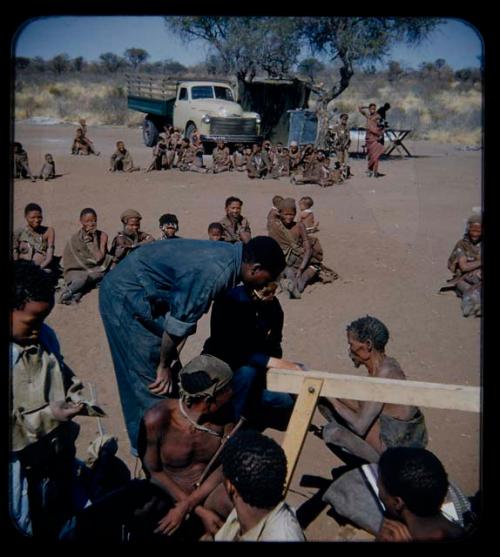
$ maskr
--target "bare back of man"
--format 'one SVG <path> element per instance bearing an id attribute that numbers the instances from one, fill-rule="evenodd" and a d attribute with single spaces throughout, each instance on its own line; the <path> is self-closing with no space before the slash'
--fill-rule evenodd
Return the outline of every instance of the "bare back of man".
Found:
<path id="1" fill-rule="evenodd" d="M 424 418 L 419 409 L 413 406 L 386 403 L 375 401 L 362 401 L 357 403 L 336 399 L 322 399 L 319 404 L 320 411 L 329 422 L 323 430 L 323 438 L 326 443 L 338 446 L 357 457 L 370 462 L 377 462 L 380 455 L 387 447 L 396 446 L 426 447 L 427 435 Z M 385 345 L 390 335 L 384 324 L 374 317 L 366 316 L 351 323 L 346 330 L 350 357 L 356 367 L 365 366 L 370 377 L 401 380 L 405 381 L 406 377 L 398 362 L 385 354 Z"/>

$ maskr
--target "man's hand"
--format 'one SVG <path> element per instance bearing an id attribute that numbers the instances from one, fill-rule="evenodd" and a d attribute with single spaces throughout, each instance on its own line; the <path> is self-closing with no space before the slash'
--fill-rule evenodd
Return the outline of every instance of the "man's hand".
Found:
<path id="1" fill-rule="evenodd" d="M 411 535 L 406 525 L 399 521 L 385 518 L 382 524 L 381 528 L 376 537 L 376 541 L 389 542 L 408 542 L 412 541 Z"/>
<path id="2" fill-rule="evenodd" d="M 171 370 L 170 367 L 164 367 L 161 363 L 157 369 L 156 376 L 156 380 L 152 383 L 148 385 L 149 390 L 154 394 L 159 395 L 163 395 L 171 392 L 172 388 Z"/>
<path id="3" fill-rule="evenodd" d="M 300 365 L 294 362 L 288 360 L 271 357 L 268 362 L 267 366 L 268 368 L 287 369 L 298 371 L 302 371 L 305 369 Z"/>
<path id="4" fill-rule="evenodd" d="M 84 403 L 75 403 L 71 401 L 54 401 L 50 403 L 50 408 L 55 419 L 62 422 L 68 421 L 77 415 L 82 411 L 84 407 Z"/>
<path id="5" fill-rule="evenodd" d="M 189 503 L 185 500 L 176 503 L 175 507 L 170 510 L 158 523 L 158 525 L 154 532 L 155 533 L 166 535 L 172 535 L 181 525 L 189 510 Z"/>

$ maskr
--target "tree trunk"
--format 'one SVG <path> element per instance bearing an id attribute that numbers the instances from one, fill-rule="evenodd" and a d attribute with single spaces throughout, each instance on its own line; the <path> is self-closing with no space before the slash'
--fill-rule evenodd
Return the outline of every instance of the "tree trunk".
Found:
<path id="1" fill-rule="evenodd" d="M 339 80 L 328 92 L 321 88 L 315 90 L 319 95 L 316 105 L 316 111 L 318 123 L 318 128 L 315 145 L 317 148 L 326 149 L 327 146 L 326 141 L 328 129 L 328 117 L 327 106 L 331 100 L 337 97 L 348 87 L 350 80 L 354 73 L 352 66 L 352 62 L 348 57 L 346 53 L 341 53 L 339 56 L 343 63 L 339 70 Z"/>
<path id="2" fill-rule="evenodd" d="M 315 147 L 321 149 L 326 149 L 327 147 L 328 116 L 327 107 L 329 99 L 324 97 L 320 97 L 316 102 L 317 129 L 316 141 L 315 142 Z"/>

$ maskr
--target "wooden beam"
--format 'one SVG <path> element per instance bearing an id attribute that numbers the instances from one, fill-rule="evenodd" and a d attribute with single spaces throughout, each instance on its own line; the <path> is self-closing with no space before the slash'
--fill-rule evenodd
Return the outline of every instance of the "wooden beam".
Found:
<path id="1" fill-rule="evenodd" d="M 362 377 L 353 375 L 332 373 L 312 370 L 308 371 L 297 371 L 272 368 L 267 372 L 267 388 L 274 391 L 292 393 L 300 393 L 304 379 L 318 379 L 323 381 L 321 396 L 341 398 L 364 401 L 375 401 L 424 407 L 476 412 L 480 412 L 481 388 L 468 386 L 368 377 Z"/>
<path id="2" fill-rule="evenodd" d="M 300 455 L 316 406 L 317 401 L 323 384 L 323 380 L 308 377 L 303 379 L 299 395 L 295 403 L 294 408 L 282 445 L 284 451 L 287 458 L 287 475 L 285 487 L 285 494 L 288 489 Z"/>

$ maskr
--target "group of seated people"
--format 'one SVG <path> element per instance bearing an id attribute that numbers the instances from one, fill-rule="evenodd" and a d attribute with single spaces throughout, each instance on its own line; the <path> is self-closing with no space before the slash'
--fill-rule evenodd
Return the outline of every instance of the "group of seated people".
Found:
<path id="1" fill-rule="evenodd" d="M 33 182 L 35 182 L 37 178 L 45 180 L 53 179 L 57 177 L 55 167 L 55 162 L 52 154 L 48 153 L 44 155 L 44 162 L 38 175 L 33 175 L 29 165 L 28 154 L 20 142 L 14 142 L 13 146 L 14 152 L 14 178 L 29 178 Z"/>
<path id="2" fill-rule="evenodd" d="M 80 215 L 81 227 L 66 244 L 62 259 L 62 264 L 65 284 L 59 300 L 67 305 L 79 301 L 84 293 L 97 284 L 107 272 L 132 250 L 155 239 L 152 235 L 140 230 L 141 214 L 133 209 L 125 210 L 120 217 L 123 227 L 114 237 L 108 251 L 108 234 L 97 229 L 97 214 L 93 208 L 85 208 Z M 316 280 L 326 283 L 338 278 L 338 274 L 323 263 L 323 251 L 318 238 L 314 234 L 320 229 L 312 210 L 314 202 L 310 196 L 303 196 L 298 203 L 299 214 L 297 219 L 297 208 L 295 200 L 277 195 L 272 198 L 272 207 L 267 216 L 268 235 L 277 241 L 286 256 L 287 266 L 279 282 L 281 289 L 289 294 L 290 298 L 299 299 L 306 286 Z M 468 220 L 463 238 L 457 243 L 449 257 L 448 268 L 454 275 L 440 291 L 453 290 L 462 300 L 462 310 L 465 317 L 472 315 L 478 317 L 482 314 L 481 301 L 481 240 L 482 234 L 481 215 L 475 213 Z M 54 255 L 55 241 L 55 231 L 53 227 L 43 225 L 42 209 L 38 204 L 30 203 L 25 208 L 26 226 L 14 231 L 13 258 L 30 260 L 49 272 L 60 273 L 61 258 Z M 249 220 L 242 215 L 243 200 L 231 195 L 225 202 L 226 215 L 219 221 L 210 223 L 208 227 L 208 239 L 229 242 L 247 242 L 252 236 Z M 179 222 L 175 214 L 166 213 L 159 218 L 160 240 L 178 238 Z"/>
<path id="3" fill-rule="evenodd" d="M 314 183 L 325 186 L 341 183 L 352 175 L 343 152 L 349 148 L 342 150 L 338 147 L 338 160 L 332 166 L 332 161 L 324 150 L 314 148 L 313 144 L 307 144 L 300 147 L 296 141 L 292 141 L 289 148 L 278 142 L 274 145 L 268 140 L 248 146 L 236 144 L 232 152 L 223 140 L 219 140 L 212 152 L 212 165 L 208 169 L 203 162 L 204 148 L 198 134 L 194 133 L 191 140 L 182 137 L 178 129 L 170 127 L 159 135 L 158 143 L 153 147 L 153 159 L 146 171 L 165 170 L 173 168 L 204 173 L 210 172 L 214 174 L 231 171 L 246 172 L 250 179 L 260 178 L 264 179 L 271 178 L 289 177 L 293 184 Z"/>
<path id="4" fill-rule="evenodd" d="M 311 143 L 300 146 L 293 140 L 288 148 L 279 142 L 273 145 L 269 139 L 252 145 L 236 144 L 232 152 L 222 139 L 218 141 L 212 152 L 212 164 L 209 169 L 204 162 L 204 147 L 196 130 L 190 138 L 183 137 L 180 130 L 172 126 L 165 126 L 152 150 L 152 159 L 146 171 L 174 169 L 204 173 L 210 172 L 215 174 L 227 171 L 247 172 L 249 179 L 291 177 L 290 181 L 295 184 L 314 183 L 324 186 L 328 186 L 341 183 L 352 176 L 348 162 L 348 153 L 350 140 L 346 143 L 343 120 L 333 134 L 336 139 L 332 144 L 332 150 L 327 152 L 316 148 Z M 117 141 L 115 151 L 110 158 L 109 170 L 129 172 L 140 170 L 133 162 L 132 156 L 123 141 Z M 98 154 L 87 134 L 85 120 L 81 119 L 72 147 L 72 154 Z M 336 152 L 338 160 L 332 163 L 329 152 Z"/>
<path id="5" fill-rule="evenodd" d="M 303 369 L 302 365 L 283 359 L 282 346 L 283 311 L 270 286 L 251 292 L 237 285 L 213 303 L 210 333 L 201 353 L 180 369 L 175 392 L 146 409 L 140 427 L 138 452 L 145 478 L 133 478 L 116 460 L 116 439 L 107 439 L 94 448 L 93 470 L 74 457 L 78 426 L 73 420 L 78 415 L 99 416 L 82 396 L 83 385 L 64 362 L 54 331 L 44 323 L 54 304 L 54 279 L 31 261 L 14 262 L 11 347 L 13 362 L 13 415 L 11 459 L 11 515 L 20 530 L 39 539 L 81 542 L 158 542 L 207 540 L 224 541 L 305 541 L 300 515 L 286 503 L 287 460 L 282 448 L 261 431 L 274 426 L 273 413 L 287 422 L 294 405 L 294 395 L 269 391 L 265 387 L 266 368 Z M 319 433 L 329 448 L 338 452 L 350 470 L 335 478 L 323 496 L 339 515 L 372 533 L 378 541 L 437 541 L 462 537 L 473 520 L 471 503 L 450 480 L 440 460 L 425 448 L 428 437 L 423 415 L 417 406 L 320 398 L 320 411 L 328 421 Z M 355 366 L 364 366 L 372 377 L 406 379 L 397 361 L 385 353 L 390 331 L 380 320 L 368 315 L 352 322 L 346 327 L 349 355 Z M 360 478 L 367 466 L 377 478 L 371 488 Z M 244 330 L 234 327 L 234 315 L 243 316 Z"/>
<path id="6" fill-rule="evenodd" d="M 97 212 L 92 208 L 84 208 L 80 214 L 80 229 L 72 235 L 65 245 L 62 258 L 54 256 L 55 242 L 55 231 L 53 227 L 43 225 L 43 210 L 38 204 L 30 203 L 25 207 L 26 226 L 14 232 L 13 258 L 30 260 L 48 272 L 64 275 L 64 284 L 61 289 L 59 302 L 68 305 L 79 302 L 84 294 L 97 285 L 108 272 L 133 250 L 156 239 L 150 234 L 141 230 L 142 215 L 136 209 L 128 209 L 119 216 L 123 227 L 112 239 L 108 249 L 109 238 L 107 233 L 97 228 Z M 268 234 L 279 242 L 287 258 L 287 266 L 279 285 L 293 298 L 300 298 L 305 286 L 316 279 L 329 283 L 338 276 L 323 264 L 323 252 L 318 239 L 310 234 L 319 230 L 311 208 L 314 202 L 310 196 L 305 196 L 299 200 L 300 215 L 296 223 L 296 205 L 293 199 L 284 199 L 278 195 L 273 197 L 273 206 L 267 218 Z M 232 243 L 249 241 L 252 236 L 249 220 L 242 215 L 243 200 L 231 195 L 225 202 L 225 217 L 208 225 L 208 239 Z M 176 214 L 166 213 L 159 217 L 160 240 L 178 239 L 179 222 Z"/>

